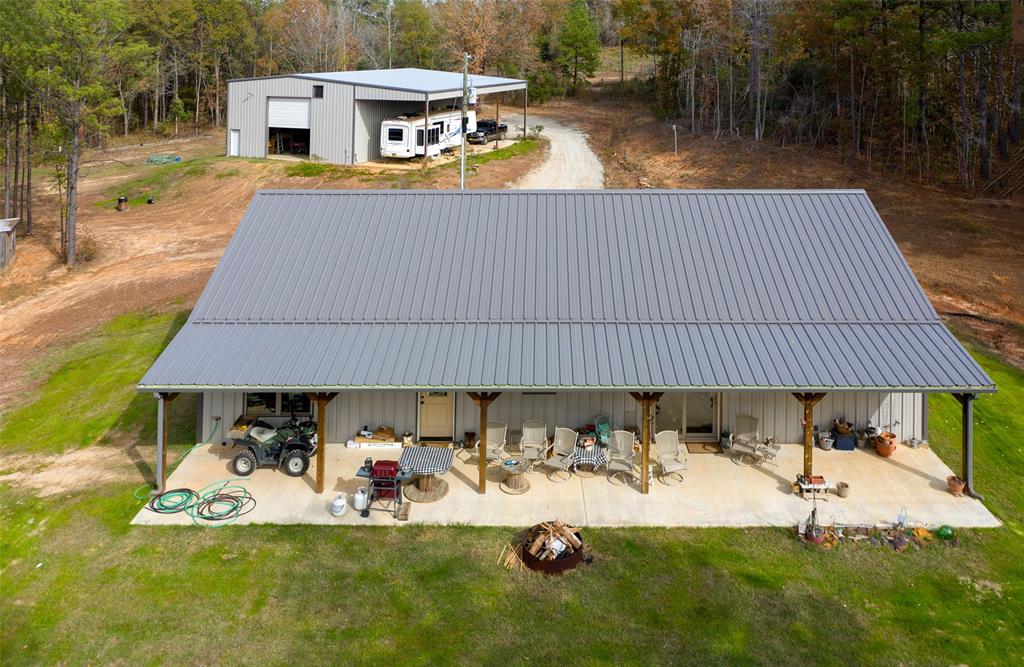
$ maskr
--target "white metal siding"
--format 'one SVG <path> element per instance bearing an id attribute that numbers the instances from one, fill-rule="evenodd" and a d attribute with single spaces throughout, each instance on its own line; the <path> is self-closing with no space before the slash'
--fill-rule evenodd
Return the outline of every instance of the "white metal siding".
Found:
<path id="1" fill-rule="evenodd" d="M 310 129 L 310 99 L 284 98 L 269 97 L 268 102 L 268 127 L 279 128 Z"/>
<path id="2" fill-rule="evenodd" d="M 406 113 L 422 113 L 424 102 L 403 102 L 369 101 L 358 100 L 354 102 L 356 116 L 354 149 L 355 153 L 354 162 L 361 162 L 380 159 L 380 143 L 381 123 L 388 118 L 393 118 Z"/>
<path id="3" fill-rule="evenodd" d="M 352 86 L 348 84 L 312 81 L 293 77 L 246 80 L 230 82 L 228 86 L 227 127 L 240 129 L 239 156 L 261 158 L 267 157 L 268 124 L 267 111 L 269 98 L 309 98 L 310 153 L 330 163 L 351 164 L 354 110 Z M 324 98 L 312 98 L 313 85 L 324 85 Z M 225 154 L 230 150 L 226 138 Z"/>
<path id="4" fill-rule="evenodd" d="M 837 418 L 843 418 L 861 428 L 869 424 L 882 427 L 890 425 L 900 441 L 915 437 L 923 437 L 925 433 L 924 423 L 925 415 L 924 405 L 925 397 L 918 393 L 846 392 L 835 392 L 825 396 L 814 408 L 814 422 L 824 428 Z M 737 415 L 749 415 L 758 419 L 760 432 L 765 437 L 774 436 L 778 442 L 802 442 L 802 406 L 789 392 L 730 392 L 722 395 L 722 429 L 733 431 Z"/>
<path id="5" fill-rule="evenodd" d="M 520 430 L 523 420 L 535 419 L 545 420 L 551 435 L 557 425 L 575 428 L 603 414 L 610 415 L 616 425 L 634 426 L 639 423 L 640 407 L 626 392 L 564 392 L 553 394 L 537 394 L 506 392 L 497 398 L 489 407 L 489 419 L 505 422 L 511 430 Z M 900 441 L 913 437 L 923 437 L 924 399 L 922 394 L 900 393 L 853 392 L 828 394 L 814 409 L 815 423 L 829 425 L 834 418 L 843 417 L 861 427 L 869 423 L 882 426 L 898 421 L 893 429 Z M 340 393 L 329 405 L 327 439 L 333 443 L 343 443 L 364 426 L 374 429 L 382 424 L 392 426 L 397 433 L 416 430 L 418 404 L 416 391 L 379 391 Z M 763 437 L 774 436 L 778 442 L 795 443 L 802 441 L 802 407 L 789 392 L 730 392 L 722 395 L 721 408 L 723 429 L 733 430 L 736 415 L 750 415 L 759 419 Z M 204 439 L 211 435 L 215 416 L 221 416 L 226 428 L 244 411 L 244 394 L 237 392 L 206 392 L 203 403 Z M 455 437 L 461 439 L 465 431 L 479 431 L 479 409 L 463 391 L 456 396 Z"/>

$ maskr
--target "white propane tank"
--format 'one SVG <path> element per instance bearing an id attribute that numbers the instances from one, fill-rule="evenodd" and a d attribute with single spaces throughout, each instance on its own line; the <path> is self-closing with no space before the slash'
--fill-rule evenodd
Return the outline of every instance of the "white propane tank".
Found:
<path id="1" fill-rule="evenodd" d="M 330 512 L 333 516 L 338 517 L 344 515 L 347 510 L 347 494 L 342 492 L 342 493 L 337 494 L 336 498 L 332 501 L 330 508 Z"/>
<path id="2" fill-rule="evenodd" d="M 366 487 L 359 487 L 353 498 L 353 506 L 356 511 L 364 511 L 368 506 L 368 496 Z"/>

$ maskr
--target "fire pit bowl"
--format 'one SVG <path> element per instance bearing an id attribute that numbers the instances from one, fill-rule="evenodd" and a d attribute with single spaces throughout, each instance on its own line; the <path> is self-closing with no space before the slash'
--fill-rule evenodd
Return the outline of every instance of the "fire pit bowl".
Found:
<path id="1" fill-rule="evenodd" d="M 584 556 L 582 536 L 578 528 L 567 526 L 560 522 L 554 522 L 537 524 L 529 529 L 523 542 L 522 557 L 524 565 L 529 569 L 547 574 L 560 574 L 575 568 L 582 562 Z M 565 549 L 554 559 L 546 558 L 547 549 L 540 550 L 539 555 L 534 555 L 531 551 L 531 547 L 541 536 L 556 536 L 563 531 L 574 537 L 577 543 L 574 547 L 567 538 L 562 540 L 566 545 Z"/>

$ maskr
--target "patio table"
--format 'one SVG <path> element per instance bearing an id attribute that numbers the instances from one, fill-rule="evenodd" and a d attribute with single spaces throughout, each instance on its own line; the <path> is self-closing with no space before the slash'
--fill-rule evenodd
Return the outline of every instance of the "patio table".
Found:
<path id="1" fill-rule="evenodd" d="M 605 447 L 595 440 L 594 444 L 588 446 L 584 445 L 584 439 L 581 437 L 577 442 L 573 457 L 573 466 L 574 470 L 579 471 L 579 466 L 590 466 L 591 470 L 595 470 L 607 464 L 607 456 Z"/>
<path id="2" fill-rule="evenodd" d="M 437 476 L 448 472 L 452 465 L 454 452 L 451 448 L 424 446 L 420 445 L 404 449 L 399 460 L 400 467 L 409 469 L 417 476 L 414 487 L 406 487 L 406 497 L 415 502 L 433 502 L 442 498 L 447 494 L 448 488 L 447 483 Z"/>

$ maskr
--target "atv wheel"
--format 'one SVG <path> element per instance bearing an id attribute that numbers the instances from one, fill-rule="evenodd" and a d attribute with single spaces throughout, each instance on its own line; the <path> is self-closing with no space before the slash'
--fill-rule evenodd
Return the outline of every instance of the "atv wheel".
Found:
<path id="1" fill-rule="evenodd" d="M 235 473 L 240 476 L 248 476 L 257 468 L 257 461 L 255 455 L 249 450 L 245 450 L 236 455 L 232 462 L 232 468 Z"/>
<path id="2" fill-rule="evenodd" d="M 286 474 L 293 477 L 299 477 L 305 474 L 308 469 L 310 463 L 308 455 L 304 451 L 295 449 L 287 453 L 282 463 Z"/>

